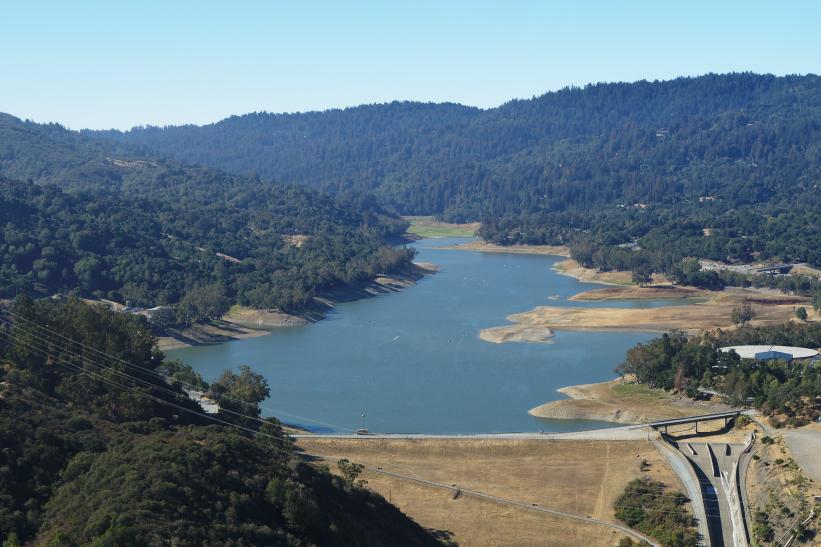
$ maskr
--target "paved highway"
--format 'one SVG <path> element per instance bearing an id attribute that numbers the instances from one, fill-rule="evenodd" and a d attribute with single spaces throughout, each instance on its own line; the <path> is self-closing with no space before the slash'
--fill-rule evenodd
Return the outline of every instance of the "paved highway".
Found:
<path id="1" fill-rule="evenodd" d="M 740 506 L 733 497 L 735 485 L 734 475 L 735 463 L 743 452 L 744 446 L 740 444 L 681 442 L 678 448 L 693 465 L 700 484 L 711 542 L 714 547 L 733 546 L 746 546 L 742 518 L 739 512 Z"/>
<path id="2" fill-rule="evenodd" d="M 669 445 L 663 440 L 653 441 L 658 450 L 665 458 L 678 477 L 682 480 L 690 500 L 694 515 L 697 521 L 698 531 L 703 541 L 702 545 L 710 547 L 710 532 L 708 526 L 708 521 L 705 510 L 705 504 L 702 494 L 701 483 L 696 474 L 694 469 L 682 453 Z"/>

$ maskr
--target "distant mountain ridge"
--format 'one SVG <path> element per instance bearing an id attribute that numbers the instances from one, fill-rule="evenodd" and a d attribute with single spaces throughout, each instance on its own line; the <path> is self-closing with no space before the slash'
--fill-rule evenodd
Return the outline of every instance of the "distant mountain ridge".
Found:
<path id="1" fill-rule="evenodd" d="M 602 203 L 663 202 L 685 196 L 728 194 L 754 202 L 768 201 L 772 193 L 819 179 L 818 141 L 821 134 L 821 79 L 815 75 L 777 77 L 746 72 L 647 82 L 597 84 L 551 92 L 528 100 L 514 100 L 487 111 L 453 104 L 398 102 L 300 114 L 258 113 L 234 116 L 211 125 L 136 128 L 126 132 L 84 132 L 87 136 L 142 147 L 144 151 L 235 172 L 301 184 L 335 192 L 351 189 L 370 191 L 405 214 L 444 214 L 453 219 L 475 220 L 483 217 L 565 209 Z M 751 194 L 746 184 L 752 180 L 761 187 Z"/>

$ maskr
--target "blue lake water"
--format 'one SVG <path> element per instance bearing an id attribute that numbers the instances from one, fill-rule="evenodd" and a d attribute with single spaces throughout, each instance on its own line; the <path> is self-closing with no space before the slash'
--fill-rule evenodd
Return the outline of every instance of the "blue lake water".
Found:
<path id="1" fill-rule="evenodd" d="M 268 336 L 167 352 L 172 357 L 179 357 L 207 377 L 217 377 L 224 369 L 246 364 L 267 377 L 272 395 L 263 405 L 265 414 L 317 431 L 349 431 L 361 426 L 363 412 L 367 429 L 380 432 L 463 433 L 530 431 L 572 431 L 612 425 L 600 422 L 538 419 L 527 414 L 528 410 L 545 402 L 564 397 L 555 391 L 562 386 L 613 379 L 613 370 L 630 347 L 655 335 L 638 333 L 557 332 L 551 343 L 488 343 L 478 338 L 480 329 L 507 324 L 505 316 L 541 305 L 562 306 L 621 306 L 630 307 L 671 305 L 670 301 L 634 301 L 599 303 L 567 302 L 567 298 L 579 292 L 602 287 L 557 274 L 550 269 L 561 257 L 445 250 L 440 248 L 466 241 L 458 238 L 417 241 L 418 261 L 436 263 L 441 270 L 404 291 L 340 304 L 324 320 L 312 325 L 279 329 Z"/>

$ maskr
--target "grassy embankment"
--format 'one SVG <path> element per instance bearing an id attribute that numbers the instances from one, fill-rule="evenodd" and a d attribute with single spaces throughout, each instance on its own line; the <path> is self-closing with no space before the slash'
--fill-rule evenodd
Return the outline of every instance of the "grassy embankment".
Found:
<path id="1" fill-rule="evenodd" d="M 479 222 L 461 224 L 457 223 L 450 223 L 439 221 L 431 216 L 409 216 L 404 218 L 411 223 L 407 232 L 420 238 L 437 238 L 460 237 L 473 237 L 478 230 L 480 226 Z"/>
<path id="2" fill-rule="evenodd" d="M 487 242 L 480 240 L 475 240 L 468 242 L 440 248 L 446 250 L 454 250 L 522 254 L 532 254 L 549 255 L 569 257 L 569 249 L 564 246 L 542 245 L 511 245 L 505 246 Z"/>
<path id="3" fill-rule="evenodd" d="M 382 467 L 386 470 L 513 500 L 615 522 L 613 503 L 629 481 L 645 474 L 681 490 L 679 481 L 652 444 L 646 441 L 620 441 L 441 439 L 386 440 L 378 439 L 324 439 L 318 437 L 298 440 L 298 446 L 312 453 L 344 458 L 373 467 Z M 453 493 L 421 484 L 367 472 L 362 475 L 370 486 L 423 526 L 445 532 L 461 545 L 544 545 L 548 537 L 550 545 L 616 545 L 623 535 L 612 530 L 578 521 L 528 511 L 466 496 L 454 497 Z"/>
<path id="4" fill-rule="evenodd" d="M 705 401 L 694 401 L 688 398 L 674 395 L 663 390 L 650 388 L 644 384 L 635 383 L 631 377 L 604 382 L 564 387 L 558 390 L 570 398 L 546 403 L 529 411 L 530 415 L 546 418 L 600 420 L 628 424 L 638 424 L 660 419 L 676 418 L 693 415 L 704 414 L 729 408 L 723 404 Z"/>

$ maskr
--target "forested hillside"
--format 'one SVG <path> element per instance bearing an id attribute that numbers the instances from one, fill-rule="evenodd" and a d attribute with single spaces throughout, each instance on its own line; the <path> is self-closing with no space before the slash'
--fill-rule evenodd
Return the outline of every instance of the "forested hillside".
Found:
<path id="1" fill-rule="evenodd" d="M 821 231 L 816 208 L 821 198 L 821 78 L 815 75 L 778 77 L 745 73 L 674 79 L 670 81 L 602 84 L 570 88 L 484 110 L 449 104 L 394 103 L 303 114 L 258 113 L 236 116 L 208 126 L 146 127 L 124 132 L 95 132 L 87 134 L 103 141 L 141 145 L 145 152 L 338 192 L 354 189 L 372 191 L 381 201 L 405 214 L 436 214 L 452 220 L 483 220 L 482 237 L 500 243 L 557 243 L 582 242 L 601 252 L 589 264 L 606 268 L 668 270 L 687 256 L 747 260 L 768 258 L 821 264 Z M 639 242 L 644 252 L 620 252 L 616 244 Z"/>
<path id="2" fill-rule="evenodd" d="M 0 249 L 0 297 L 14 296 L 20 290 L 41 296 L 67 290 L 149 306 L 187 301 L 195 305 L 207 299 L 218 311 L 233 302 L 259 307 L 277 307 L 288 310 L 303 308 L 317 291 L 362 280 L 406 264 L 412 254 L 386 244 L 385 239 L 404 231 L 406 223 L 381 208 L 369 196 L 350 194 L 329 197 L 312 190 L 225 173 L 208 168 L 186 166 L 177 162 L 142 158 L 127 150 L 93 141 L 55 125 L 38 125 L 7 116 L 0 118 L 0 225 L 4 226 Z M 208 314 L 206 305 L 186 307 L 196 315 Z"/>
<path id="3" fill-rule="evenodd" d="M 493 109 L 483 110 L 447 104 L 394 103 L 320 112 L 288 115 L 261 113 L 235 116 L 212 125 L 136 129 L 124 133 L 110 132 L 96 135 L 140 145 L 180 159 L 274 179 L 337 190 L 351 186 L 376 190 L 405 213 L 475 215 L 533 210 L 555 211 L 593 203 L 671 203 L 683 197 L 719 196 L 743 203 L 754 203 L 771 196 L 774 191 L 799 188 L 817 180 L 819 165 L 818 151 L 821 116 L 821 78 L 814 76 L 780 78 L 752 74 L 727 74 L 658 82 L 614 83 L 566 89 L 528 100 L 515 100 Z"/>
<path id="4" fill-rule="evenodd" d="M 627 352 L 625 360 L 617 369 L 620 373 L 635 374 L 639 381 L 654 387 L 685 392 L 692 397 L 698 396 L 698 388 L 704 387 L 724 393 L 732 405 L 742 405 L 750 403 L 770 416 L 771 422 L 777 425 L 801 425 L 816 421 L 821 415 L 821 368 L 802 362 L 741 360 L 735 352 L 727 353 L 717 351 L 721 346 L 771 344 L 815 348 L 821 346 L 821 325 L 817 323 L 797 323 L 789 322 L 781 325 L 754 327 L 747 326 L 735 330 L 707 332 L 694 336 L 689 336 L 682 332 L 673 332 L 634 347 Z"/>
<path id="5" fill-rule="evenodd" d="M 433 537 L 378 495 L 305 462 L 296 453 L 275 419 L 258 420 L 258 405 L 268 392 L 264 379 L 250 371 L 228 372 L 210 387 L 187 366 L 162 358 L 144 321 L 73 301 L 64 303 L 22 300 L 9 312 L 0 312 L 0 544 L 12 546 L 28 543 L 65 547 L 84 545 L 132 547 L 148 545 L 438 545 Z M 207 418 L 182 389 L 192 381 L 227 405 L 214 418 Z"/>

